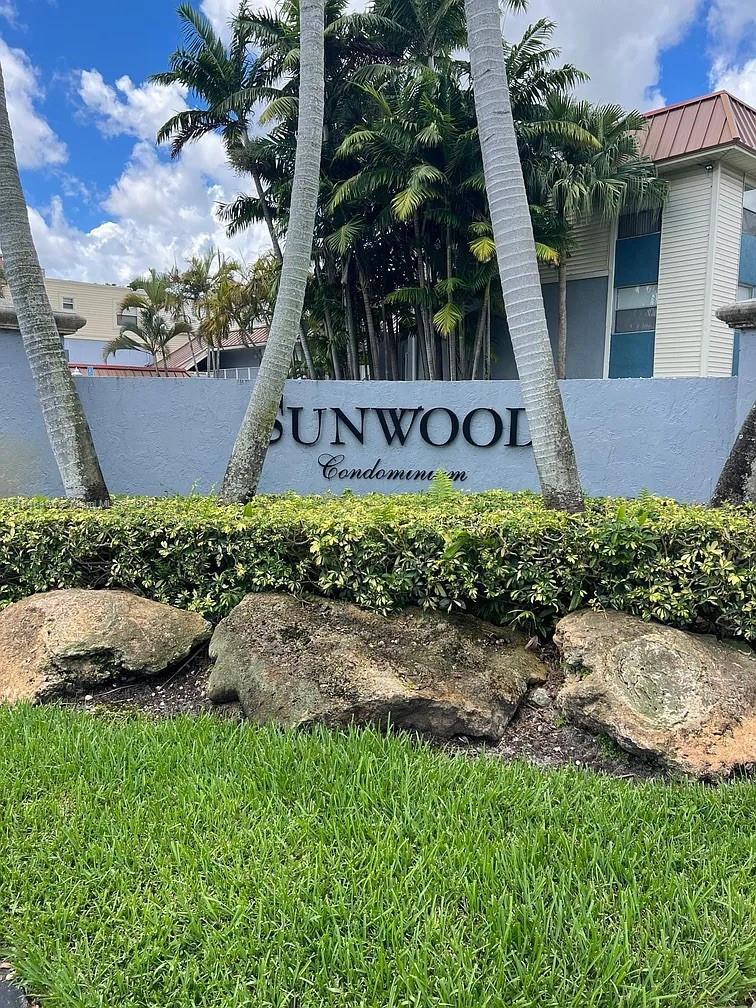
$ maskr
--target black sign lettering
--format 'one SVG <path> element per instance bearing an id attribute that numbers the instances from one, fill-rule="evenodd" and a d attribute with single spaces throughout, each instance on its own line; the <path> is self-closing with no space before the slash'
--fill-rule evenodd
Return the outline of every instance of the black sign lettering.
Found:
<path id="1" fill-rule="evenodd" d="M 458 435 L 460 426 L 458 417 L 452 410 L 444 407 L 435 407 L 425 412 L 421 419 L 420 428 L 421 437 L 426 443 L 435 447 L 444 447 L 452 443 Z M 438 442 L 434 442 L 430 437 L 428 430 L 429 422 L 434 413 L 446 413 L 449 418 L 450 424 L 450 428 L 449 435 L 446 440 Z"/>
<path id="2" fill-rule="evenodd" d="M 387 409 L 377 408 L 373 410 L 378 417 L 387 445 L 392 445 L 396 439 L 403 446 L 412 430 L 417 416 L 423 412 L 423 407 L 417 407 L 411 410 L 403 408 L 398 410 L 394 408 Z M 404 419 L 406 413 L 411 413 L 409 424 L 405 430 L 403 426 Z M 387 419 L 387 414 L 392 423 L 390 428 Z"/>
<path id="3" fill-rule="evenodd" d="M 465 418 L 463 422 L 463 436 L 468 443 L 475 446 L 485 448 L 491 447 L 496 444 L 500 440 L 503 433 L 503 422 L 501 417 L 495 410 L 481 407 L 472 410 Z M 492 417 L 494 422 L 493 433 L 490 440 L 481 443 L 474 440 L 471 430 L 473 418 L 478 414 L 484 414 L 485 412 Z"/>
<path id="4" fill-rule="evenodd" d="M 342 421 L 347 428 L 360 444 L 364 444 L 364 438 L 365 416 L 369 412 L 369 408 L 360 407 L 361 423 L 359 429 L 340 408 L 331 408 L 335 418 L 335 438 L 331 442 L 332 445 L 342 445 L 345 443 L 341 438 L 340 424 Z"/>
<path id="5" fill-rule="evenodd" d="M 531 440 L 526 443 L 519 444 L 518 439 L 518 428 L 519 414 L 526 412 L 522 406 L 515 408 L 506 408 L 510 416 L 509 439 L 506 446 L 513 447 L 528 447 L 533 444 Z"/>
<path id="6" fill-rule="evenodd" d="M 288 411 L 291 415 L 291 429 L 293 438 L 298 444 L 309 447 L 315 444 L 319 441 L 321 434 L 323 414 L 326 410 L 322 408 L 318 408 L 312 411 L 317 413 L 317 433 L 314 439 L 309 441 L 303 440 L 300 435 L 300 417 L 303 407 L 289 407 Z"/>

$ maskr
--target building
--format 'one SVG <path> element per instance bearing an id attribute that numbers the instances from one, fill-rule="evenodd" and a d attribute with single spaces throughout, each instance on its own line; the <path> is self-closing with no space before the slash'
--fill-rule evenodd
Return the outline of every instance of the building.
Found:
<path id="1" fill-rule="evenodd" d="M 611 225 L 595 219 L 577 224 L 577 245 L 568 265 L 568 378 L 728 376 L 738 371 L 738 342 L 730 328 L 716 318 L 716 309 L 732 301 L 756 296 L 756 111 L 724 91 L 649 113 L 642 151 L 656 162 L 659 174 L 669 182 L 669 194 L 662 211 L 627 214 Z M 512 348 L 503 325 L 492 340 L 493 377 L 516 377 Z M 557 341 L 557 271 L 544 265 L 541 269 L 545 305 L 552 342 Z"/>
<path id="2" fill-rule="evenodd" d="M 90 283 L 45 276 L 45 285 L 52 309 L 57 314 L 71 313 L 85 320 L 85 325 L 72 332 L 64 332 L 64 346 L 72 365 L 99 365 L 103 363 L 103 353 L 105 346 L 119 335 L 121 327 L 128 318 L 136 318 L 137 312 L 131 308 L 121 312 L 121 303 L 126 295 L 132 293 L 129 289 L 115 285 Z M 150 365 L 150 356 L 136 351 L 125 350 L 111 356 L 108 362 L 122 365 L 145 366 Z M 9 291 L 5 289 L 1 294 L 11 302 Z"/>
<path id="3" fill-rule="evenodd" d="M 127 319 L 137 317 L 134 310 L 121 311 L 120 307 L 124 297 L 132 292 L 126 288 L 108 284 L 100 284 L 46 277 L 45 284 L 52 308 L 57 312 L 72 311 L 86 319 L 86 325 L 73 336 L 64 336 L 64 342 L 71 364 L 88 365 L 98 365 L 103 363 L 103 351 L 105 346 L 119 335 L 121 326 Z M 109 357 L 109 363 L 115 364 L 143 366 L 149 364 L 149 355 L 126 350 Z"/>
<path id="4" fill-rule="evenodd" d="M 269 331 L 263 326 L 253 328 L 252 333 L 243 333 L 237 332 L 223 339 L 219 348 L 217 367 L 208 364 L 208 347 L 195 337 L 172 351 L 165 361 L 168 368 L 186 369 L 198 375 L 205 374 L 220 373 L 220 377 L 230 377 L 248 380 L 256 378 Z"/>

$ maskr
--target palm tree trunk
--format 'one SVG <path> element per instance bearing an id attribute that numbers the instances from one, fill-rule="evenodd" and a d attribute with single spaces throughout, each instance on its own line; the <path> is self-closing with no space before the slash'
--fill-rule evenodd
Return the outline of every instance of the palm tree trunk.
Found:
<path id="1" fill-rule="evenodd" d="M 259 482 L 276 416 L 286 381 L 301 319 L 312 253 L 313 234 L 318 197 L 324 109 L 324 0 L 300 0 L 300 74 L 297 143 L 288 232 L 274 314 L 256 383 L 223 482 L 221 497 L 226 502 L 246 502 L 254 496 Z"/>
<path id="2" fill-rule="evenodd" d="M 306 370 L 309 378 L 313 380 L 317 380 L 317 372 L 315 368 L 310 348 L 308 335 L 304 325 L 300 321 L 299 332 L 299 342 L 301 347 Z"/>
<path id="3" fill-rule="evenodd" d="M 457 381 L 457 327 L 448 335 L 449 377 L 449 381 Z M 451 227 L 447 223 L 446 236 L 446 257 L 447 281 L 451 280 L 453 272 L 453 251 L 451 239 Z M 447 291 L 447 303 L 451 303 L 452 299 L 451 291 Z"/>
<path id="4" fill-rule="evenodd" d="M 347 333 L 347 354 L 351 379 L 360 381 L 359 350 L 356 326 L 353 295 L 350 279 L 350 273 L 351 255 L 345 262 L 342 274 L 342 293 Z"/>
<path id="5" fill-rule="evenodd" d="M 331 358 L 334 380 L 342 380 L 342 375 L 341 367 L 330 315 L 330 311 L 326 305 L 324 312 L 324 324 Z"/>
<path id="6" fill-rule="evenodd" d="M 489 280 L 486 286 L 477 326 L 474 346 L 473 357 L 470 373 L 470 378 L 474 380 L 476 378 L 483 350 L 484 337 L 486 330 L 486 323 L 490 301 L 490 292 L 491 282 Z"/>
<path id="7" fill-rule="evenodd" d="M 570 511 L 580 511 L 584 505 L 575 457 L 554 368 L 535 253 L 531 221 L 513 121 L 497 0 L 465 0 L 469 53 L 486 186 L 506 313 L 542 491 L 547 506 Z"/>
<path id="8" fill-rule="evenodd" d="M 567 343 L 567 267 L 565 258 L 561 256 L 558 268 L 558 296 L 559 300 L 558 317 L 558 346 L 556 372 L 558 380 L 566 378 Z"/>
<path id="9" fill-rule="evenodd" d="M 459 325 L 458 336 L 459 364 L 459 374 L 460 378 L 465 378 L 467 371 L 467 337 L 465 321 L 464 315 Z"/>
<path id="10" fill-rule="evenodd" d="M 383 377 L 380 367 L 380 350 L 376 330 L 375 320 L 370 300 L 369 283 L 359 256 L 355 256 L 365 313 L 370 351 L 373 367 L 373 379 L 377 380 Z"/>
<path id="11" fill-rule="evenodd" d="M 490 380 L 492 372 L 491 363 L 491 324 L 492 320 L 491 305 L 490 297 L 486 310 L 485 331 L 484 356 L 483 376 L 485 380 Z"/>
<path id="12" fill-rule="evenodd" d="M 67 498 L 108 507 L 110 500 L 96 453 L 89 425 L 80 402 L 45 288 L 44 279 L 30 229 L 26 204 L 20 180 L 6 101 L 3 74 L 0 66 L 0 244 L 4 257 L 4 270 L 17 315 L 19 327 L 52 450 Z"/>
<path id="13" fill-rule="evenodd" d="M 334 378 L 336 380 L 342 380 L 341 364 L 339 360 L 338 351 L 335 340 L 335 335 L 328 303 L 328 291 L 326 290 L 318 254 L 315 257 L 315 272 L 316 280 L 322 289 L 324 297 L 323 304 L 323 319 L 325 334 L 330 353 Z"/>
<path id="14" fill-rule="evenodd" d="M 272 216 L 266 195 L 262 186 L 261 179 L 258 171 L 254 168 L 251 172 L 257 193 L 258 199 L 269 234 L 274 255 L 279 264 L 283 264 L 283 254 L 275 230 Z"/>
<path id="15" fill-rule="evenodd" d="M 436 380 L 436 361 L 433 329 L 429 321 L 426 306 L 422 305 L 415 308 L 420 315 L 425 352 L 425 360 L 427 371 L 426 377 L 430 380 Z M 416 252 L 418 285 L 425 294 L 427 288 L 425 265 L 422 247 L 422 238 L 418 213 L 414 214 L 414 226 L 416 245 Z"/>
<path id="16" fill-rule="evenodd" d="M 390 376 L 391 380 L 396 381 L 400 379 L 397 343 L 397 338 L 393 323 L 393 318 L 384 305 L 382 308 L 383 326 L 387 341 L 387 352 L 390 369 Z"/>
<path id="17" fill-rule="evenodd" d="M 283 255 L 274 226 L 273 219 L 259 173 L 255 168 L 251 172 L 257 193 L 258 199 L 269 234 L 274 255 L 279 264 L 283 264 Z M 299 337 L 308 377 L 314 380 L 317 376 L 312 357 L 305 328 L 300 320 L 299 331 Z"/>

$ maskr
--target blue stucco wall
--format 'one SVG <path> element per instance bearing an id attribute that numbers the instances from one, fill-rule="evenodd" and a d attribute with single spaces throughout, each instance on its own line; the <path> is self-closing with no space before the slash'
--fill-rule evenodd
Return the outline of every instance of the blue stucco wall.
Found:
<path id="1" fill-rule="evenodd" d="M 538 488 L 531 448 L 508 445 L 510 411 L 522 406 L 518 382 L 328 382 L 290 381 L 284 394 L 283 434 L 268 453 L 261 488 L 268 492 L 408 491 L 422 489 L 428 480 L 389 479 L 380 471 L 454 470 L 467 473 L 461 488 Z M 746 334 L 739 379 L 567 380 L 561 385 L 585 489 L 592 494 L 632 496 L 645 489 L 684 500 L 707 500 L 744 414 L 756 394 L 756 335 Z M 210 491 L 219 484 L 250 393 L 250 383 L 207 379 L 102 379 L 82 377 L 76 380 L 109 486 L 113 492 L 160 495 Z M 61 486 L 51 454 L 18 334 L 0 333 L 0 494 L 61 494 Z M 493 448 L 477 447 L 464 440 L 463 421 L 474 411 L 495 410 L 505 424 L 504 435 Z M 417 410 L 404 446 L 386 443 L 380 415 L 391 432 L 390 408 Z M 484 444 L 496 432 L 492 412 L 477 412 L 468 420 L 470 439 Z M 341 409 L 358 429 L 364 424 L 363 445 L 342 421 L 336 437 L 334 409 Z M 451 408 L 459 419 L 460 428 L 451 444 L 432 448 L 421 437 L 423 423 L 429 440 L 442 443 L 452 430 Z M 329 480 L 322 459 L 343 454 Z M 300 441 L 314 440 L 321 422 L 319 442 L 309 446 L 297 444 L 292 435 L 296 417 Z M 527 423 L 519 412 L 518 443 L 528 440 Z M 340 478 L 336 473 L 356 470 L 380 478 Z M 406 413 L 404 430 L 413 413 Z"/>
<path id="2" fill-rule="evenodd" d="M 606 322 L 608 278 L 601 277 L 568 282 L 567 293 L 568 331 L 567 362 L 566 376 L 571 379 L 601 378 L 603 374 Z M 503 380 L 515 380 L 517 374 L 511 343 L 504 318 L 496 318 L 492 326 L 492 377 Z M 557 347 L 558 333 L 558 284 L 545 284 L 542 289 L 549 333 L 553 348 Z"/>
<path id="3" fill-rule="evenodd" d="M 72 364 L 79 364 L 100 365 L 104 363 L 144 366 L 149 365 L 152 360 L 151 355 L 139 351 L 127 350 L 121 350 L 104 361 L 103 354 L 107 341 L 80 339 L 73 337 L 65 337 L 64 342 L 65 347 L 68 352 L 69 360 Z"/>

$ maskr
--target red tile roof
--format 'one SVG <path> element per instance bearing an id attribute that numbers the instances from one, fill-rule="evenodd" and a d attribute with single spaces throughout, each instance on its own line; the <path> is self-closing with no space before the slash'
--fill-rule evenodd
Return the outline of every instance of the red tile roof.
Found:
<path id="1" fill-rule="evenodd" d="M 195 361 L 199 362 L 205 359 L 208 351 L 207 346 L 195 337 L 193 339 L 171 353 L 167 359 L 168 366 L 182 368 L 193 366 Z M 236 333 L 222 340 L 221 350 L 242 349 L 252 347 L 264 347 L 267 342 L 268 331 L 267 327 L 257 327 L 250 333 Z"/>
<path id="2" fill-rule="evenodd" d="M 161 377 L 184 378 L 190 377 L 189 372 L 184 369 L 167 367 L 167 370 L 160 364 L 160 373 L 156 374 L 154 365 L 150 367 L 129 365 L 85 364 L 69 363 L 70 371 L 86 376 L 103 377 Z"/>
<path id="3" fill-rule="evenodd" d="M 642 146 L 642 152 L 656 162 L 662 162 L 683 156 L 730 145 L 738 145 L 756 153 L 756 111 L 727 92 L 722 91 L 647 113 L 648 126 Z"/>

